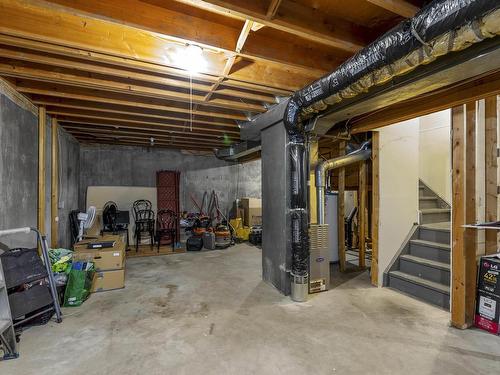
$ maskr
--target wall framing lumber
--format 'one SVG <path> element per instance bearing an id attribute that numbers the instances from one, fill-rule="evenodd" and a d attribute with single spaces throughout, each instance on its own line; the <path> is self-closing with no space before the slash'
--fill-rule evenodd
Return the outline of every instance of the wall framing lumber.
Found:
<path id="1" fill-rule="evenodd" d="M 476 258 L 477 238 L 475 230 L 462 228 L 471 220 L 475 220 L 476 209 L 475 204 L 475 126 L 476 102 L 471 102 L 464 106 L 457 106 L 452 109 L 452 142 L 453 146 L 452 155 L 452 250 L 451 256 L 452 260 L 451 301 L 451 323 L 455 328 L 464 329 L 470 327 L 473 322 L 476 285 Z"/>
<path id="2" fill-rule="evenodd" d="M 45 234 L 45 223 L 46 201 L 46 177 L 45 179 L 46 168 L 46 111 L 45 107 L 39 107 L 38 116 L 38 192 L 37 229 L 43 234 Z"/>
<path id="3" fill-rule="evenodd" d="M 359 268 L 365 268 L 366 264 L 366 224 L 367 220 L 366 215 L 367 193 L 368 193 L 367 184 L 367 164 L 364 160 L 363 162 L 359 163 L 359 187 L 358 198 L 359 202 L 358 205 L 359 208 L 358 212 L 358 216 L 359 250 Z"/>
<path id="4" fill-rule="evenodd" d="M 476 129 L 477 103 L 474 101 L 466 104 L 465 108 L 466 112 L 465 125 L 465 191 L 465 220 L 466 224 L 471 224 L 475 223 L 477 218 L 476 191 Z M 476 285 L 476 277 L 477 269 L 476 258 L 478 238 L 478 232 L 473 229 L 466 229 L 464 243 L 465 267 L 465 272 L 466 276 L 465 281 L 465 320 L 467 325 L 471 326 L 474 320 Z"/>
<path id="5" fill-rule="evenodd" d="M 58 127 L 58 123 L 56 119 L 52 117 L 51 126 L 51 248 L 58 248 L 58 231 L 59 217 L 58 212 L 59 204 L 58 200 L 59 194 L 59 163 Z"/>
<path id="6" fill-rule="evenodd" d="M 497 95 L 485 98 L 485 221 L 490 222 L 497 221 L 498 194 L 497 167 L 498 169 L 497 152 L 498 145 L 497 136 Z M 485 251 L 486 255 L 497 253 L 497 242 L 498 232 L 493 230 L 485 230 Z"/>
<path id="7" fill-rule="evenodd" d="M 372 248 L 371 269 L 371 282 L 373 286 L 378 286 L 378 259 L 379 237 L 379 211 L 380 197 L 379 174 L 379 132 L 372 132 L 372 203 L 372 208 L 371 213 L 372 217 L 371 224 Z"/>

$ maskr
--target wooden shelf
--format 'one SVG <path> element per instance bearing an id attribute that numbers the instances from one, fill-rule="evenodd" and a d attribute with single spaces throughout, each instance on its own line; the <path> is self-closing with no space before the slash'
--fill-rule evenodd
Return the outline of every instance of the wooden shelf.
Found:
<path id="1" fill-rule="evenodd" d="M 467 225 L 462 225 L 463 228 L 473 229 L 484 230 L 500 230 L 500 227 L 494 226 L 488 226 L 474 225 L 471 224 Z"/>

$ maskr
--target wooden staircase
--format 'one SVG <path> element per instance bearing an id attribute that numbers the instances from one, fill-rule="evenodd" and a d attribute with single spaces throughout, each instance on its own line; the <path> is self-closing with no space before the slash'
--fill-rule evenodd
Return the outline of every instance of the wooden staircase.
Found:
<path id="1" fill-rule="evenodd" d="M 426 185 L 420 182 L 419 190 L 420 192 L 419 205 L 420 225 L 415 226 L 400 250 L 399 254 L 384 276 L 384 285 L 398 290 L 404 293 L 435 305 L 449 310 L 450 304 L 450 267 L 451 251 L 450 220 L 451 210 L 448 204 L 444 201 Z"/>

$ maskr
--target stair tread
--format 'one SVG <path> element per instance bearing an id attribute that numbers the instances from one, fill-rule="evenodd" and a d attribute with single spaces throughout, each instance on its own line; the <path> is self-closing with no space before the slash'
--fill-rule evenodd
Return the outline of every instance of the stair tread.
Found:
<path id="1" fill-rule="evenodd" d="M 445 294 L 450 294 L 450 287 L 446 285 L 431 281 L 422 278 L 417 276 L 412 275 L 399 271 L 390 271 L 389 274 L 404 280 L 435 290 Z"/>
<path id="2" fill-rule="evenodd" d="M 415 256 L 410 254 L 405 254 L 400 256 L 400 258 L 417 263 L 440 269 L 449 271 L 450 269 L 450 265 L 446 263 L 436 261 L 420 257 Z"/>
<path id="3" fill-rule="evenodd" d="M 424 229 L 430 230 L 441 231 L 445 231 L 449 232 L 451 229 L 451 222 L 441 222 L 439 223 L 433 223 L 421 224 L 420 227 Z"/>
<path id="4" fill-rule="evenodd" d="M 447 213 L 451 212 L 451 209 L 447 208 L 431 208 L 429 209 L 423 209 L 419 210 L 424 214 L 437 213 Z"/>
<path id="5" fill-rule="evenodd" d="M 450 245 L 437 242 L 430 241 L 418 239 L 412 239 L 414 240 L 410 240 L 410 243 L 418 244 L 437 248 L 450 251 L 451 249 Z"/>
<path id="6" fill-rule="evenodd" d="M 0 319 L 0 333 L 3 333 L 8 327 L 12 325 L 12 322 L 10 320 L 6 319 Z"/>
<path id="7" fill-rule="evenodd" d="M 422 196 L 418 198 L 421 200 L 438 200 L 439 198 L 431 196 Z"/>

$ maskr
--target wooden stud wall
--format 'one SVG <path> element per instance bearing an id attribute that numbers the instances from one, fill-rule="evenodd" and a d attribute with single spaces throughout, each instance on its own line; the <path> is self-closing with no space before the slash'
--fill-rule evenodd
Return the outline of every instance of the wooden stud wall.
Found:
<path id="1" fill-rule="evenodd" d="M 372 217 L 371 224 L 372 247 L 371 270 L 371 284 L 378 287 L 378 258 L 379 236 L 379 207 L 380 197 L 379 174 L 379 132 L 373 132 L 372 136 L 372 206 L 371 213 Z"/>
<path id="2" fill-rule="evenodd" d="M 45 192 L 46 194 L 46 177 L 45 179 L 46 166 L 46 111 L 45 107 L 39 107 L 38 120 L 38 214 L 38 219 L 37 223 L 38 229 L 41 233 L 45 234 L 45 223 L 46 201 Z"/>
<path id="3" fill-rule="evenodd" d="M 58 248 L 58 225 L 59 221 L 58 212 L 59 180 L 59 164 L 58 129 L 58 125 L 57 120 L 53 118 L 51 124 L 51 248 Z"/>

